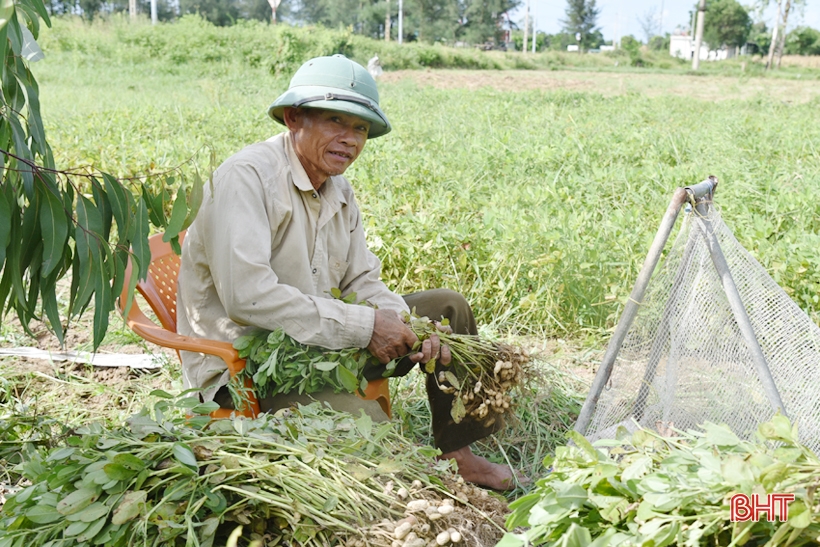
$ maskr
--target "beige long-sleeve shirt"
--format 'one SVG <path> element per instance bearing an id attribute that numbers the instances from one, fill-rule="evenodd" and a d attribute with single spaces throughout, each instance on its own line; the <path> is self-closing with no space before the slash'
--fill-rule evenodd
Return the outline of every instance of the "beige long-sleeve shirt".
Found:
<path id="1" fill-rule="evenodd" d="M 317 192 L 313 187 L 294 150 L 289 131 L 246 148 L 224 162 L 214 173 L 213 194 L 206 183 L 202 206 L 183 243 L 178 292 L 177 330 L 180 334 L 230 342 L 256 327 L 270 330 L 281 328 L 299 342 L 333 349 L 368 346 L 376 315 L 371 307 L 347 304 L 331 297 L 331 288 L 339 288 L 344 296 L 355 292 L 359 301 L 366 300 L 382 309 L 408 310 L 403 298 L 391 292 L 380 280 L 380 261 L 367 248 L 361 217 L 350 183 L 342 176 L 330 177 Z M 182 351 L 184 388 L 204 387 L 203 396 L 208 401 L 228 379 L 227 368 L 221 358 Z"/>

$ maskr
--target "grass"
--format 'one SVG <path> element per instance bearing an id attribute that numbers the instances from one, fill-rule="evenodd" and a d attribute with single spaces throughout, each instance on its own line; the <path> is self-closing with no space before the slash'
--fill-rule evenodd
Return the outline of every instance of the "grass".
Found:
<path id="1" fill-rule="evenodd" d="M 703 87 L 728 81 L 742 92 L 757 86 L 752 94 L 716 102 L 668 93 L 574 91 L 563 89 L 440 89 L 403 78 L 380 83 L 382 105 L 396 128 L 391 135 L 372 141 L 348 174 L 357 191 L 371 248 L 383 260 L 383 279 L 400 294 L 435 287 L 450 287 L 468 296 L 487 335 L 522 334 L 583 340 L 583 347 L 599 349 L 618 316 L 674 188 L 715 174 L 721 181 L 716 200 L 739 240 L 816 321 L 820 315 L 820 208 L 820 126 L 815 122 L 820 99 L 786 102 L 771 90 L 781 80 L 810 90 L 817 72 L 797 66 L 753 81 L 759 67 L 749 64 L 742 75 L 739 62 L 704 66 Z M 44 122 L 59 167 L 89 165 L 122 175 L 167 169 L 194 157 L 204 167 L 211 149 L 220 161 L 250 143 L 263 140 L 282 129 L 264 115 L 267 106 L 288 84 L 284 74 L 272 74 L 268 62 L 253 63 L 242 57 L 167 59 L 146 56 L 145 44 L 154 32 L 175 32 L 172 28 L 127 30 L 122 26 L 86 27 L 59 21 L 55 31 L 44 31 L 41 41 L 47 58 L 32 67 L 41 87 Z M 70 426 L 93 419 L 116 423 L 146 401 L 153 386 L 180 386 L 176 366 L 141 377 L 128 376 L 116 390 L 82 367 L 22 372 L 3 367 L 0 398 L 7 414 L 25 407 L 30 415 L 51 417 Z M 497 461 L 507 459 L 531 475 L 572 422 L 586 387 L 566 371 L 572 358 L 547 356 L 540 366 L 547 380 L 524 397 L 520 426 L 478 447 Z M 614 73 L 675 81 L 692 76 L 684 65 L 667 59 L 648 67 L 614 66 L 615 58 L 543 54 L 526 68 L 567 68 L 573 75 L 598 71 L 602 79 Z M 429 417 L 417 384 L 397 382 L 396 412 L 406 434 L 423 442 Z M 113 329 L 104 344 L 133 344 L 128 332 Z M 26 342 L 4 321 L 3 344 Z M 263 28 L 203 31 L 262 33 Z M 95 399 L 115 402 L 105 407 L 88 404 Z"/>
<path id="2" fill-rule="evenodd" d="M 673 189 L 715 174 L 721 181 L 717 201 L 740 240 L 805 310 L 817 317 L 820 282 L 817 230 L 820 126 L 813 122 L 818 100 L 792 105 L 761 93 L 748 99 L 711 102 L 666 95 L 649 97 L 635 93 L 609 96 L 560 90 L 511 92 L 494 90 L 436 89 L 401 80 L 382 85 L 382 104 L 396 127 L 391 135 L 372 141 L 348 174 L 356 187 L 371 247 L 383 260 L 383 277 L 391 288 L 402 293 L 434 287 L 449 287 L 463 292 L 476 308 L 480 321 L 504 330 L 560 337 L 610 328 L 620 311 Z M 263 114 L 268 104 L 286 87 L 285 81 L 263 70 L 231 65 L 177 67 L 167 73 L 137 65 L 110 65 L 58 52 L 34 67 L 42 88 L 44 119 L 59 165 L 89 164 L 122 174 L 172 167 L 206 148 L 213 148 L 219 161 L 252 142 L 264 139 L 282 129 Z"/>

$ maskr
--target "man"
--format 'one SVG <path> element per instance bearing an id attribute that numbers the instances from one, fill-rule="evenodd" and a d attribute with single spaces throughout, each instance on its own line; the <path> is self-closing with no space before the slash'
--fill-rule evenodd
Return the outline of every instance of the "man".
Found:
<path id="1" fill-rule="evenodd" d="M 449 350 L 435 335 L 412 352 L 416 337 L 399 315 L 413 307 L 419 314 L 435 318 L 448 317 L 454 331 L 475 334 L 475 323 L 469 306 L 459 294 L 444 290 L 422 292 L 403 298 L 391 292 L 379 279 L 380 262 L 367 248 L 360 214 L 349 182 L 342 175 L 361 153 L 368 139 L 386 135 L 392 127 L 379 106 L 375 81 L 362 66 L 340 55 L 309 60 L 295 74 L 287 91 L 272 104 L 268 113 L 289 130 L 261 143 L 249 146 L 227 160 L 215 171 L 212 189 L 206 184 L 204 202 L 184 241 L 178 291 L 178 333 L 230 342 L 254 328 L 281 329 L 299 342 L 328 348 L 367 347 L 382 364 L 403 356 L 395 375 L 407 374 L 416 364 L 436 359 L 439 367 L 450 362 Z M 451 396 L 438 390 L 434 380 L 428 376 L 427 390 L 433 417 L 433 434 L 443 458 L 456 460 L 464 480 L 497 489 L 513 488 L 511 470 L 474 455 L 468 445 L 494 432 L 466 419 L 455 425 L 450 416 Z M 185 387 L 201 387 L 204 398 L 230 407 L 227 370 L 221 359 L 184 351 L 182 355 Z M 338 410 L 358 411 L 360 407 L 377 419 L 387 419 L 375 401 L 363 401 L 353 394 L 314 393 Z M 259 402 L 263 411 L 271 411 L 305 399 L 293 394 Z M 334 287 L 374 306 L 349 305 L 330 296 Z M 369 379 L 381 377 L 381 369 L 367 371 Z"/>

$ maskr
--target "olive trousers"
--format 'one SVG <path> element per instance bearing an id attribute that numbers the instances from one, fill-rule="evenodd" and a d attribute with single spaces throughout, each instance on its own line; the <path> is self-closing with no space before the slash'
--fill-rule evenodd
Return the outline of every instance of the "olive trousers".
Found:
<path id="1" fill-rule="evenodd" d="M 499 419 L 489 428 L 467 416 L 456 424 L 450 415 L 454 395 L 439 391 L 435 378 L 444 366 L 437 362 L 435 374 L 426 376 L 426 389 L 432 417 L 432 429 L 435 446 L 445 454 L 460 449 L 497 431 L 504 425 Z M 447 318 L 454 333 L 476 335 L 477 328 L 471 307 L 461 294 L 447 289 L 434 289 L 403 296 L 404 300 L 415 314 L 437 320 Z M 315 401 L 324 401 L 335 410 L 359 414 L 362 410 L 375 421 L 386 421 L 388 417 L 377 402 L 364 400 L 351 393 L 334 393 L 331 388 L 310 394 L 280 394 L 259 400 L 262 412 L 273 412 L 297 404 L 308 404 Z M 410 373 L 417 365 L 405 357 L 398 363 L 392 377 L 398 377 Z M 227 388 L 223 387 L 217 393 L 215 401 L 225 408 L 233 407 Z M 364 375 L 369 381 L 383 376 L 383 365 L 366 368 Z"/>

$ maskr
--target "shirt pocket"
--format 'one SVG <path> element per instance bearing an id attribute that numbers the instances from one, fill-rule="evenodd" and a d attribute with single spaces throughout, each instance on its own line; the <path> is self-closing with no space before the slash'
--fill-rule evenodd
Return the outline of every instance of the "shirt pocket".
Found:
<path id="1" fill-rule="evenodd" d="M 348 269 L 349 263 L 337 257 L 330 255 L 328 260 L 329 278 L 331 288 L 336 288 L 343 289 L 341 283 Z"/>

